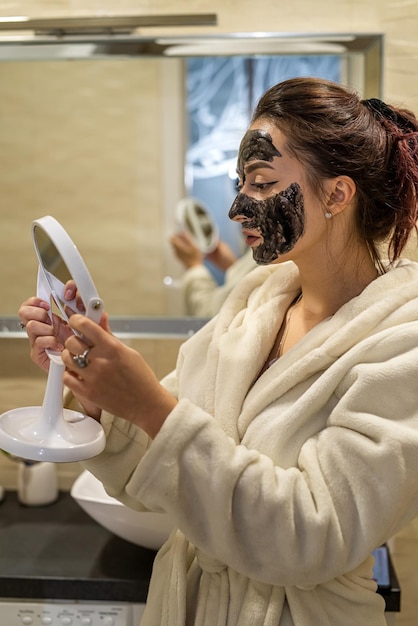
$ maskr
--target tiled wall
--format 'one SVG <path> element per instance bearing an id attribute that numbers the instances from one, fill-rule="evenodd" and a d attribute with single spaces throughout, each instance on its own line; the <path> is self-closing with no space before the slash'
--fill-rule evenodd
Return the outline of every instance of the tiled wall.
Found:
<path id="1" fill-rule="evenodd" d="M 163 99 L 162 60 L 101 60 L 0 62 L 0 178 L 2 225 L 0 232 L 0 248 L 2 256 L 0 279 L 7 289 L 0 303 L 0 315 L 15 314 L 19 303 L 35 291 L 36 259 L 32 245 L 30 228 L 32 220 L 51 214 L 64 225 L 83 255 L 111 315 L 162 315 L 166 312 L 163 250 L 168 247 L 162 199 L 164 186 L 162 120 Z"/>

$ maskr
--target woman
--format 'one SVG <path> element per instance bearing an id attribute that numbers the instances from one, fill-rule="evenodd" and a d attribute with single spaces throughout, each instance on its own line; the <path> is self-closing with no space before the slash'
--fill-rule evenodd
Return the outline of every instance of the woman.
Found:
<path id="1" fill-rule="evenodd" d="M 107 435 L 106 450 L 85 465 L 103 481 L 109 493 L 133 508 L 168 512 L 177 527 L 156 558 L 143 625 L 385 626 L 384 603 L 372 579 L 372 552 L 418 514 L 418 406 L 416 388 L 418 376 L 418 264 L 398 259 L 417 220 L 418 158 L 416 117 L 376 100 L 362 100 L 341 86 L 317 78 L 292 79 L 274 86 L 261 98 L 238 154 L 240 189 L 229 216 L 239 223 L 259 266 L 234 288 L 219 314 L 182 346 L 176 371 L 159 383 L 140 355 L 126 347 L 111 334 L 105 317 L 101 327 L 77 314 L 70 318 L 71 326 L 83 335 L 67 338 L 62 355 L 67 368 L 63 381 L 87 412 L 101 420 Z M 24 303 L 18 312 L 29 333 L 33 361 L 46 368 L 44 349 L 57 347 L 46 313 L 47 304 L 33 297 Z M 388 262 L 378 250 L 386 242 Z M 79 358 L 88 349 L 87 360 Z"/>

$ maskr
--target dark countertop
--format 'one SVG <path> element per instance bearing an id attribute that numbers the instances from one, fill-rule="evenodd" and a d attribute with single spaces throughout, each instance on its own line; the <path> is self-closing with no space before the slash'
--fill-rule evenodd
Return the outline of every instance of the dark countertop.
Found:
<path id="1" fill-rule="evenodd" d="M 6 491 L 5 499 L 0 505 L 0 598 L 69 599 L 141 603 L 145 602 L 155 552 L 135 545 L 117 537 L 90 518 L 67 492 L 61 492 L 55 504 L 43 507 L 26 507 L 19 503 L 14 491 Z"/>
<path id="2" fill-rule="evenodd" d="M 79 600 L 145 603 L 155 552 L 135 545 L 117 537 L 101 526 L 86 514 L 68 492 L 61 492 L 55 504 L 43 507 L 27 507 L 20 504 L 14 491 L 7 491 L 4 500 L 0 505 L 0 598 L 9 598 Z M 400 610 L 400 589 L 388 551 L 389 579 L 379 586 L 379 593 L 385 598 L 387 611 L 396 612 Z"/>

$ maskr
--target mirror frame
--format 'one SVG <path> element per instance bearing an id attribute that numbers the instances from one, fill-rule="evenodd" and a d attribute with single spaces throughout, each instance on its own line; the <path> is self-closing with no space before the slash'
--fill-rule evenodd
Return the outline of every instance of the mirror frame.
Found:
<path id="1" fill-rule="evenodd" d="M 133 30 L 127 33 L 116 28 L 112 30 L 111 25 L 93 28 L 86 17 L 76 20 L 77 30 L 68 27 L 69 19 L 62 18 L 54 20 L 27 20 L 22 27 L 27 30 L 13 32 L 12 27 L 19 28 L 17 24 L 0 23 L 0 61 L 135 58 L 155 57 L 178 58 L 190 56 L 231 56 L 336 54 L 347 60 L 347 84 L 361 92 L 363 98 L 382 97 L 383 87 L 383 69 L 384 37 L 383 33 L 299 33 L 277 32 L 223 33 L 212 35 L 139 35 Z M 209 24 L 217 20 L 214 14 L 202 16 Z M 160 25 L 164 25 L 163 18 Z"/>
<path id="2" fill-rule="evenodd" d="M 72 277 L 77 285 L 78 291 L 85 307 L 85 315 L 97 323 L 99 323 L 103 313 L 104 307 L 103 302 L 97 292 L 95 285 L 87 268 L 76 246 L 65 230 L 57 220 L 51 216 L 45 216 L 32 222 L 32 234 L 35 251 L 39 262 L 40 271 L 49 287 L 49 292 L 66 320 L 68 319 L 63 309 L 63 299 L 56 291 L 48 276 L 48 272 L 46 271 L 41 253 L 37 244 L 37 240 L 35 232 L 37 228 L 41 229 L 45 235 L 49 238 L 61 256 Z M 72 303 L 66 303 L 68 306 Z"/>

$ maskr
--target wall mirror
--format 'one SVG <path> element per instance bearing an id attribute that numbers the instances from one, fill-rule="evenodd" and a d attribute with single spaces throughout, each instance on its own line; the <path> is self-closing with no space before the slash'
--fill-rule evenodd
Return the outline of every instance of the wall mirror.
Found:
<path id="1" fill-rule="evenodd" d="M 196 196 L 212 212 L 221 236 L 240 252 L 239 234 L 226 216 L 235 193 L 234 174 L 237 149 L 257 97 L 268 86 L 291 75 L 327 75 L 355 88 L 365 97 L 380 97 L 382 92 L 383 40 L 382 34 L 325 34 L 243 33 L 190 36 L 169 36 L 161 29 L 159 36 L 139 36 L 135 34 L 0 35 L 0 147 L 3 224 L 0 235 L 3 257 L 14 260 L 1 269 L 6 290 L 0 306 L 0 317 L 14 314 L 20 302 L 34 291 L 31 270 L 32 250 L 25 226 L 42 213 L 56 217 L 78 242 L 111 317 L 152 318 L 184 316 L 184 310 L 179 282 L 184 269 L 174 256 L 167 239 L 176 227 L 176 207 L 182 198 Z"/>

